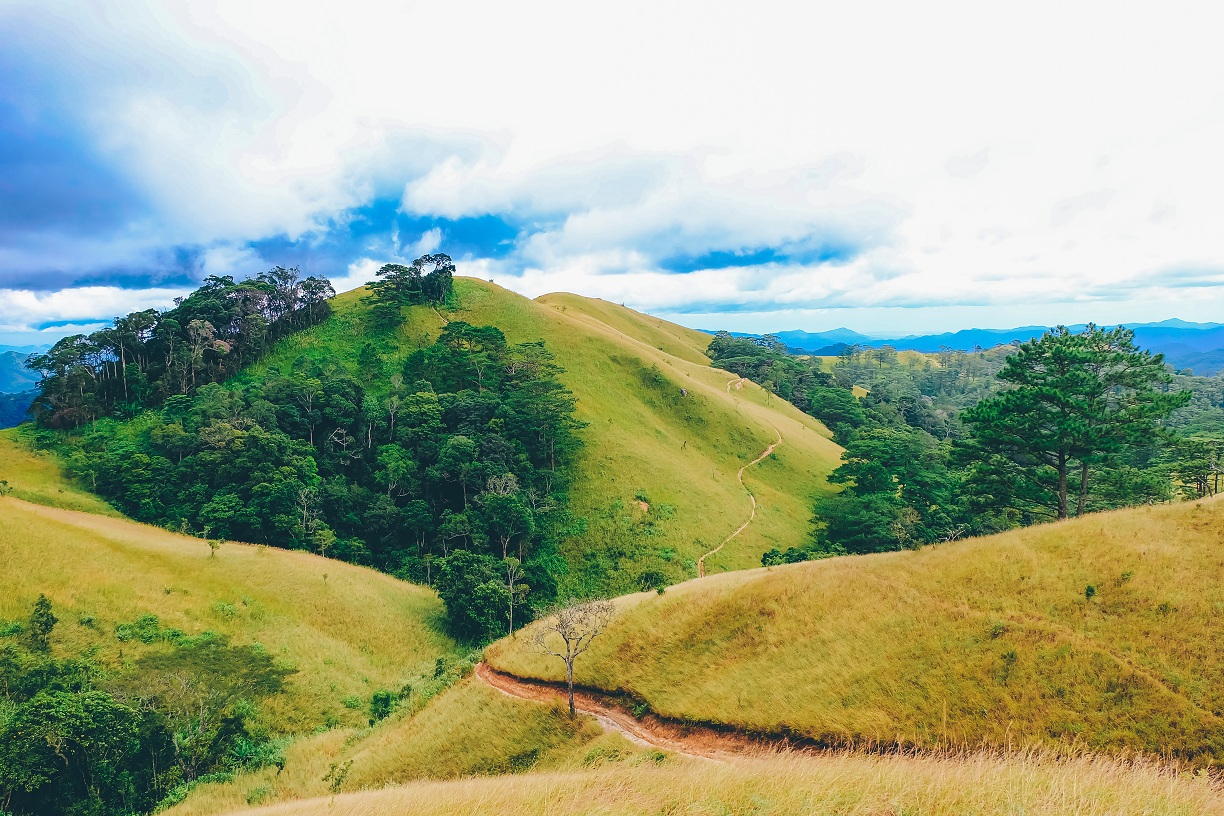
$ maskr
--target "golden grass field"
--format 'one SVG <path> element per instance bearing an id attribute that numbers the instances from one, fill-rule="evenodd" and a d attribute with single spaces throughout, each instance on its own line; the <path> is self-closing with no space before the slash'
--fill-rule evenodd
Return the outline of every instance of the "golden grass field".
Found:
<path id="1" fill-rule="evenodd" d="M 576 679 L 587 686 L 630 693 L 664 716 L 797 736 L 823 744 L 970 748 L 1039 746 L 1183 758 L 1203 764 L 1224 759 L 1224 658 L 1220 638 L 1224 607 L 1224 503 L 1209 501 L 1117 511 L 914 551 L 843 558 L 723 575 L 622 599 L 618 620 L 576 664 Z M 520 676 L 559 679 L 558 663 L 521 647 L 530 637 L 496 643 L 486 653 L 491 666 Z"/>
<path id="2" fill-rule="evenodd" d="M 136 641 L 118 642 L 114 627 L 152 613 L 162 624 L 194 635 L 207 630 L 230 636 L 234 644 L 260 643 L 275 657 L 299 671 L 288 680 L 288 693 L 269 699 L 264 715 L 268 725 L 279 734 L 309 731 L 325 723 L 364 722 L 369 695 L 382 688 L 398 689 L 404 677 L 457 648 L 440 630 L 441 604 L 433 592 L 369 570 L 303 553 L 225 542 L 214 559 L 206 541 L 121 519 L 34 504 L 8 497 L 0 499 L 0 570 L 5 586 L 0 595 L 0 620 L 24 619 L 40 592 L 49 596 L 60 621 L 52 637 L 57 649 L 73 654 L 88 646 L 100 647 L 99 659 L 113 667 L 136 658 L 148 648 Z M 0 452 L 0 479 L 22 482 L 32 467 L 7 443 Z M 46 485 L 58 502 L 62 495 L 54 486 L 54 471 L 48 471 Z M 362 701 L 361 710 L 347 708 L 342 701 L 356 697 Z"/>
<path id="3" fill-rule="evenodd" d="M 366 816 L 370 814 L 412 814 L 416 816 L 502 816 L 652 816 L 659 814 L 718 816 L 749 814 L 756 816 L 901 816 L 982 816 L 989 814 L 1108 816 L 1119 814 L 1186 816 L 1224 812 L 1224 794 L 1207 776 L 1175 776 L 1156 767 L 1085 758 L 1056 763 L 1033 757 L 1002 758 L 983 755 L 947 758 L 845 754 L 816 757 L 785 755 L 738 759 L 726 764 L 673 758 L 658 764 L 640 755 L 596 765 L 592 769 L 439 782 L 418 782 L 406 786 L 284 803 L 236 812 L 272 816 Z"/>

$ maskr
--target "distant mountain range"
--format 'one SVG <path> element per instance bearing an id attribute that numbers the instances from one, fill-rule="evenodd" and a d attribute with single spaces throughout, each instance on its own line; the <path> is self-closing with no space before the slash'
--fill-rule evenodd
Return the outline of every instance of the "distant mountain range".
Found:
<path id="1" fill-rule="evenodd" d="M 12 427 L 24 420 L 27 410 L 35 397 L 39 374 L 26 368 L 24 363 L 31 354 L 47 350 L 45 346 L 27 346 L 21 347 L 0 345 L 0 428 Z"/>
<path id="2" fill-rule="evenodd" d="M 13 351 L 27 355 L 37 353 L 44 352 L 50 349 L 51 345 L 27 345 L 21 346 L 0 344 L 0 352 L 6 352 Z"/>
<path id="3" fill-rule="evenodd" d="M 24 364 L 30 353 L 11 349 L 11 347 L 0 347 L 0 393 L 12 393 L 28 391 L 34 389 L 39 379 L 39 374 L 26 368 Z"/>
<path id="4" fill-rule="evenodd" d="M 887 345 L 898 349 L 931 353 L 946 349 L 970 351 L 977 347 L 989 348 L 1018 341 L 1023 342 L 1040 336 L 1049 329 L 1043 326 L 1026 326 L 1008 329 L 972 329 L 929 335 L 910 335 L 898 337 L 869 336 L 843 327 L 823 332 L 783 331 L 772 333 L 796 353 L 828 356 L 839 355 L 850 345 L 878 348 Z M 1127 324 L 1135 333 L 1137 345 L 1155 352 L 1163 353 L 1170 364 L 1179 369 L 1191 369 L 1195 374 L 1210 376 L 1224 370 L 1224 323 L 1196 323 L 1175 319 L 1155 323 Z M 760 336 L 743 333 L 732 333 L 739 337 Z M 1081 330 L 1084 325 L 1076 325 L 1071 330 Z"/>

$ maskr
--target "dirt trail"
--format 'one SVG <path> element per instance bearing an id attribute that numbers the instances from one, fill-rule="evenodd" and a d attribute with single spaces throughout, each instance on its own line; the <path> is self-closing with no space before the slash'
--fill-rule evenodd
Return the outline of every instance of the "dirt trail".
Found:
<path id="1" fill-rule="evenodd" d="M 774 426 L 774 430 L 778 437 L 776 441 L 767 447 L 757 458 L 740 468 L 737 473 L 737 479 L 748 494 L 751 504 L 751 512 L 749 517 L 742 525 L 721 541 L 719 545 L 701 556 L 698 561 L 698 578 L 706 576 L 705 562 L 708 557 L 718 552 L 730 541 L 740 534 L 754 520 L 757 507 L 755 497 L 749 489 L 744 485 L 743 474 L 745 469 L 757 464 L 770 455 L 783 441 L 780 431 Z"/>
<path id="2" fill-rule="evenodd" d="M 656 748 L 691 757 L 722 762 L 729 756 L 756 752 L 764 747 L 746 738 L 726 734 L 698 726 L 678 726 L 651 716 L 637 718 L 589 691 L 575 689 L 575 709 L 594 718 L 605 731 L 617 732 L 636 745 Z M 521 678 L 500 672 L 482 662 L 475 667 L 475 675 L 481 682 L 511 697 L 538 702 L 565 701 L 566 692 L 562 684 Z"/>

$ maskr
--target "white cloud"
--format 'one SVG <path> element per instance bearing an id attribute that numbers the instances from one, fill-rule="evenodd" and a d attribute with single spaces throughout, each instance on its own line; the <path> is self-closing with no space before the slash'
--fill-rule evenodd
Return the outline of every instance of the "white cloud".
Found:
<path id="1" fill-rule="evenodd" d="M 94 100 L 90 115 L 109 150 L 140 181 L 180 239 L 227 246 L 278 232 L 298 235 L 376 194 L 401 195 L 405 211 L 451 218 L 494 213 L 526 226 L 511 258 L 474 261 L 469 270 L 529 293 L 563 288 L 648 308 L 682 311 L 696 299 L 715 309 L 754 310 L 761 329 L 779 314 L 821 316 L 821 308 L 933 309 L 940 303 L 996 323 L 1023 307 L 1038 315 L 1068 303 L 1085 320 L 1108 310 L 1179 309 L 1187 291 L 1164 270 L 1224 266 L 1218 228 L 1224 218 L 1223 103 L 1216 87 L 1224 56 L 1215 41 L 1224 8 L 1209 2 L 1120 10 L 1109 2 L 998 4 L 942 3 L 599 5 L 346 3 L 338 6 L 221 0 L 109 16 L 64 6 L 57 17 L 80 53 L 104 42 L 97 61 L 129 69 Z M 854 257 L 836 265 L 814 262 L 665 274 L 666 258 L 759 247 L 801 250 L 823 245 L 851 247 Z M 1224 289 L 1202 280 L 1186 310 L 1224 307 Z M 160 82 L 135 82 L 137 64 L 176 65 Z M 445 234 L 430 231 L 413 247 L 447 250 Z M 356 261 L 342 280 L 351 284 L 377 262 Z M 239 269 L 246 259 L 219 252 L 214 263 Z"/>
<path id="2" fill-rule="evenodd" d="M 442 246 L 443 234 L 441 228 L 433 228 L 422 234 L 418 241 L 411 245 L 410 254 L 416 257 L 434 253 Z"/>
<path id="3" fill-rule="evenodd" d="M 167 308 L 172 305 L 174 297 L 188 294 L 189 289 L 167 288 L 153 288 L 133 290 L 110 286 L 84 286 L 49 292 L 39 292 L 17 289 L 0 289 L 0 331 L 10 332 L 35 331 L 43 323 L 95 324 L 99 317 L 125 314 L 150 308 Z M 70 326 L 54 330 L 62 335 Z"/>
<path id="4" fill-rule="evenodd" d="M 344 275 L 331 277 L 330 279 L 337 293 L 346 292 L 364 285 L 377 277 L 377 270 L 383 265 L 383 261 L 366 258 L 362 258 L 351 263 L 347 268 Z"/>

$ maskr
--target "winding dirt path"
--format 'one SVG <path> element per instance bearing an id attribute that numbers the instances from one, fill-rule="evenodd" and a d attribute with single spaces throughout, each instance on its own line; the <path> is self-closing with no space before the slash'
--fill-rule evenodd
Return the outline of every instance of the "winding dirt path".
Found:
<path id="1" fill-rule="evenodd" d="M 601 697 L 586 690 L 575 689 L 575 709 L 594 718 L 605 731 L 618 733 L 636 745 L 656 748 L 695 758 L 716 761 L 725 761 L 728 756 L 760 750 L 762 746 L 746 738 L 722 733 L 698 726 L 678 726 L 651 716 L 637 718 Z M 498 671 L 482 662 L 476 666 L 474 674 L 481 682 L 506 695 L 520 699 L 545 703 L 565 701 L 566 693 L 562 684 L 521 678 Z"/>
<path id="2" fill-rule="evenodd" d="M 717 547 L 702 555 L 698 561 L 698 578 L 706 576 L 705 562 L 708 557 L 717 553 L 730 541 L 740 534 L 754 520 L 757 507 L 755 497 L 749 489 L 744 485 L 743 476 L 745 469 L 757 464 L 770 455 L 784 441 L 780 432 L 776 427 L 772 426 L 778 437 L 776 441 L 767 447 L 757 458 L 740 468 L 737 473 L 737 480 L 748 494 L 751 504 L 751 512 L 749 518 L 739 527 L 719 543 Z"/>

